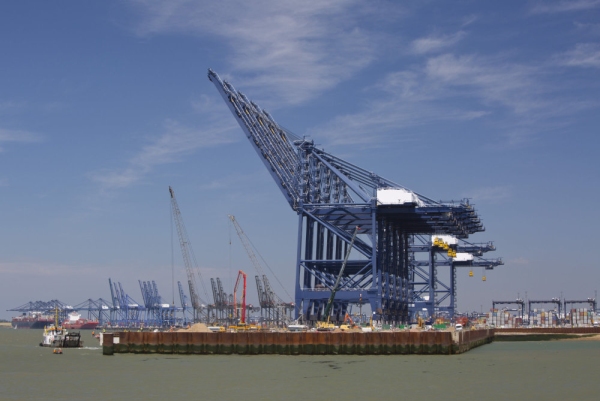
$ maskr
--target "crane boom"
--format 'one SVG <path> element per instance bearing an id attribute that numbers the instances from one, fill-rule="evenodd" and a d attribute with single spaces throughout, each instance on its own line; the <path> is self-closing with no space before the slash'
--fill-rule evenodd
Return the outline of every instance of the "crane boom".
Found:
<path id="1" fill-rule="evenodd" d="M 229 215 L 230 220 L 234 226 L 240 240 L 258 274 L 262 276 L 263 281 L 265 285 L 264 294 L 264 298 L 259 298 L 261 301 L 265 300 L 265 305 L 269 305 L 282 304 L 283 302 L 271 289 L 271 287 L 267 277 L 258 259 L 253 251 L 252 246 L 243 230 L 233 215 Z M 259 290 L 259 297 L 260 297 L 260 287 Z"/>
<path id="2" fill-rule="evenodd" d="M 233 215 L 228 215 L 229 218 L 234 226 L 239 238 L 243 245 L 253 265 L 257 271 L 260 275 L 264 275 L 264 272 L 256 256 L 253 251 L 251 246 L 243 230 Z"/>
<path id="3" fill-rule="evenodd" d="M 191 248 L 191 244 L 188 238 L 181 214 L 173 189 L 169 185 L 169 190 L 171 198 L 172 210 L 173 219 L 174 219 L 178 235 L 185 267 L 187 276 L 192 307 L 194 311 L 194 320 L 199 320 L 201 314 L 202 308 L 201 300 L 197 291 L 197 287 L 194 273 L 194 269 L 192 264 L 193 252 Z M 201 278 L 199 270 L 197 272 L 198 276 Z M 206 289 L 203 290 L 206 294 Z"/>

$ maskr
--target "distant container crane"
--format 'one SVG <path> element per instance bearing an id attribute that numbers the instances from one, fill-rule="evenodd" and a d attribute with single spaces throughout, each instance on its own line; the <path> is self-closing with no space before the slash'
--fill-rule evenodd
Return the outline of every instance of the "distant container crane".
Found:
<path id="1" fill-rule="evenodd" d="M 525 301 L 519 298 L 515 299 L 517 300 L 511 301 L 510 300 L 504 301 L 492 301 L 492 313 L 495 313 L 496 309 L 496 305 L 506 304 L 511 305 L 517 305 L 517 310 L 516 310 L 520 319 L 522 325 L 522 323 L 524 318 L 525 310 Z M 494 319 L 492 319 L 492 324 L 494 324 L 498 327 L 498 321 Z M 496 317 L 498 317 L 497 314 Z"/>
<path id="2" fill-rule="evenodd" d="M 128 327 L 139 327 L 142 321 L 142 315 L 145 311 L 145 307 L 141 305 L 127 294 L 125 292 L 122 287 L 120 282 L 113 283 L 109 277 L 109 284 L 113 306 L 110 312 L 110 318 L 109 322 L 111 326 Z"/>
<path id="3" fill-rule="evenodd" d="M 221 325 L 229 324 L 232 323 L 234 314 L 233 305 L 233 294 L 227 294 L 224 290 L 221 280 L 217 277 L 215 281 L 214 277 L 210 279 L 213 294 L 214 304 L 210 306 L 210 323 Z"/>
<path id="4" fill-rule="evenodd" d="M 182 285 L 180 281 L 177 282 L 178 286 L 178 290 L 180 298 L 181 307 L 182 315 L 182 323 L 185 327 L 186 326 L 191 322 L 188 318 L 189 307 L 188 300 L 187 296 L 186 296 Z M 193 318 L 192 316 L 192 320 L 193 322 Z"/>
<path id="5" fill-rule="evenodd" d="M 98 324 L 101 326 L 108 322 L 110 318 L 110 302 L 107 301 L 101 298 L 95 300 L 89 299 L 78 304 L 73 306 L 73 310 L 78 311 L 87 311 L 87 319 L 93 321 L 98 321 Z"/>
<path id="6" fill-rule="evenodd" d="M 486 270 L 491 270 L 496 266 L 503 265 L 502 259 L 487 259 L 482 257 L 485 253 L 495 250 L 495 246 L 490 242 L 479 244 L 474 244 L 452 236 L 444 235 L 413 235 L 409 242 L 409 284 L 410 309 L 413 317 L 418 313 L 427 310 L 427 316 L 442 316 L 453 317 L 457 308 L 457 267 L 480 267 Z M 440 272 L 441 268 L 449 268 L 445 273 Z M 481 278 L 485 281 L 485 275 Z"/>
<path id="7" fill-rule="evenodd" d="M 557 323 L 562 318 L 561 307 L 561 302 L 559 298 L 553 298 L 549 300 L 529 300 L 528 303 L 528 321 L 530 325 L 533 320 L 532 313 L 533 315 L 534 311 L 532 308 L 533 303 L 534 304 L 552 304 L 556 305 L 557 312 Z"/>
<path id="8" fill-rule="evenodd" d="M 145 318 L 143 320 L 144 325 L 149 326 L 168 327 L 181 325 L 181 321 L 177 318 L 177 313 L 182 310 L 174 305 L 164 302 L 159 294 L 155 281 L 144 281 L 138 280 L 144 301 L 146 312 Z"/>

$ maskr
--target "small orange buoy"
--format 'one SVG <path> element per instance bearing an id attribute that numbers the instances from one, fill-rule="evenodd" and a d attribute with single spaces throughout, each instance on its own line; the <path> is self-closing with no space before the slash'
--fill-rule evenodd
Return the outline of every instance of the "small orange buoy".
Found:
<path id="1" fill-rule="evenodd" d="M 55 348 L 53 351 L 54 354 L 62 354 L 62 349 L 60 348 Z"/>

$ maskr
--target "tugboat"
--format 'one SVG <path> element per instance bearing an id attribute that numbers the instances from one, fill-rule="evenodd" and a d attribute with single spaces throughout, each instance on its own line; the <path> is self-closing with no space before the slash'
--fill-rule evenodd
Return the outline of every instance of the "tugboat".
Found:
<path id="1" fill-rule="evenodd" d="M 43 337 L 43 341 L 38 345 L 45 347 L 55 347 L 55 354 L 57 349 L 60 349 L 62 354 L 62 348 L 78 348 L 83 346 L 83 341 L 81 341 L 80 334 L 79 332 L 70 332 L 63 328 L 58 323 L 58 309 L 55 310 L 55 324 L 44 328 Z"/>

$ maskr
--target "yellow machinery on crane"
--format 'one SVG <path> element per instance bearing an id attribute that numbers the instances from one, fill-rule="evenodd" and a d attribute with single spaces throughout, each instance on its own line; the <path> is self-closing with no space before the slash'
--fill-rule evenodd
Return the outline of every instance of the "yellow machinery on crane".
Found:
<path id="1" fill-rule="evenodd" d="M 359 326 L 354 322 L 352 318 L 348 312 L 346 312 L 344 319 L 342 323 L 339 328 L 344 331 L 355 330 L 360 330 Z M 348 324 L 345 323 L 349 322 L 348 323 Z"/>

